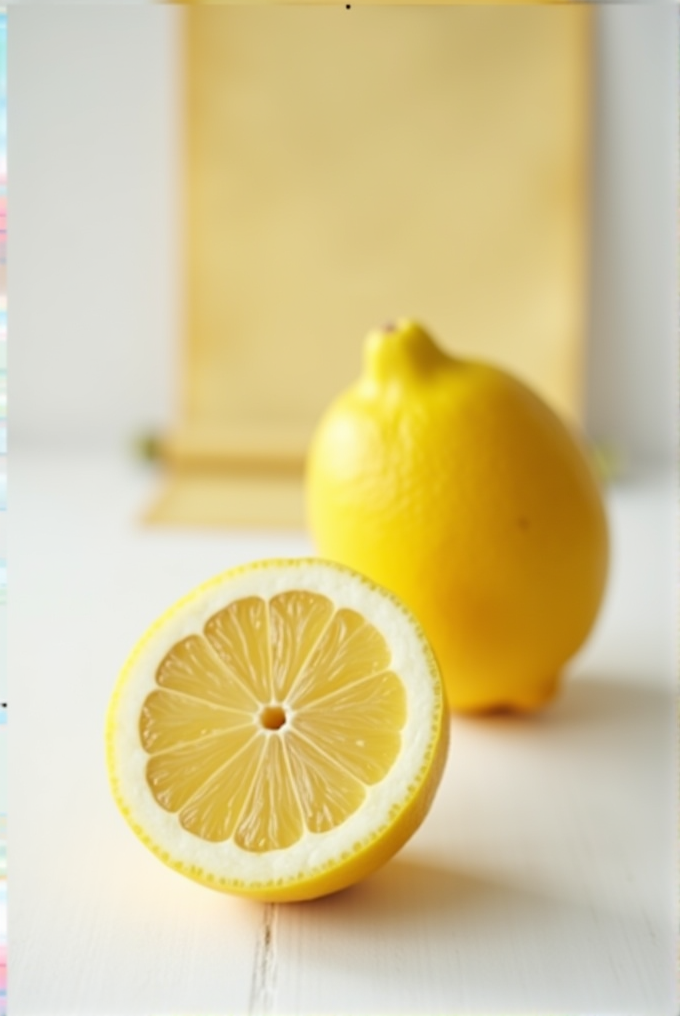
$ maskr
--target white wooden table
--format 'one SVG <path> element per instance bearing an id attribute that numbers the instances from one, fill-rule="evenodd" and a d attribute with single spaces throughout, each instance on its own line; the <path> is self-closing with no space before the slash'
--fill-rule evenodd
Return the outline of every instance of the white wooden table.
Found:
<path id="1" fill-rule="evenodd" d="M 363 884 L 319 902 L 273 907 L 231 898 L 193 884 L 160 864 L 131 834 L 110 799 L 103 758 L 103 719 L 113 681 L 130 647 L 150 621 L 190 587 L 227 566 L 256 557 L 305 553 L 311 549 L 304 534 L 203 532 L 147 529 L 134 521 L 155 480 L 146 470 L 114 459 L 83 459 L 13 452 L 10 473 L 9 584 L 10 761 L 9 816 L 9 1011 L 12 1016 L 128 1014 L 192 1016 L 500 1013 L 675 1014 L 676 863 L 675 542 L 676 495 L 669 475 L 622 485 L 609 491 L 615 560 L 606 606 L 593 639 L 575 663 L 560 701 L 536 719 L 454 720 L 448 768 L 432 812 L 417 835 L 393 861 Z"/>

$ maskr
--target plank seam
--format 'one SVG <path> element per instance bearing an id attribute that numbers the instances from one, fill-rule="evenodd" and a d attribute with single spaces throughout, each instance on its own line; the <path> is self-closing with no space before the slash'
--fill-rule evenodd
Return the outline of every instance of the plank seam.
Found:
<path id="1" fill-rule="evenodd" d="M 263 906 L 262 919 L 257 940 L 248 1012 L 248 1016 L 269 1016 L 273 1009 L 277 970 L 276 951 L 277 904 L 268 903 Z"/>

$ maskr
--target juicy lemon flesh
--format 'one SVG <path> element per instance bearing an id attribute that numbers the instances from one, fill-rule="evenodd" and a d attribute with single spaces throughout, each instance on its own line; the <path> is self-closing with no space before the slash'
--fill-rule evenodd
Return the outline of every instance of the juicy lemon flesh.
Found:
<path id="1" fill-rule="evenodd" d="M 139 719 L 139 738 L 147 755 L 146 780 L 157 805 L 176 816 L 184 829 L 205 841 L 232 841 L 245 851 L 256 853 L 286 849 L 309 833 L 324 833 L 339 826 L 362 806 L 368 787 L 384 779 L 401 750 L 401 732 L 408 714 L 403 682 L 390 668 L 390 652 L 384 637 L 360 614 L 348 608 L 336 609 L 327 596 L 303 590 L 291 590 L 268 599 L 253 595 L 235 601 L 209 618 L 202 631 L 178 641 L 162 660 L 155 673 L 156 688 L 145 698 Z"/>

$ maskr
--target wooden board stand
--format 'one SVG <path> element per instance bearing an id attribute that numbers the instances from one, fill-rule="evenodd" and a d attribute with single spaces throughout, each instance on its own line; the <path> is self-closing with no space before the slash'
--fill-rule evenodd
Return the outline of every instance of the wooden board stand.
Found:
<path id="1" fill-rule="evenodd" d="M 301 479 L 308 438 L 323 408 L 359 374 L 362 338 L 369 329 L 399 315 L 420 319 L 452 352 L 495 360 L 517 372 L 567 415 L 578 419 L 586 295 L 590 36 L 591 13 L 585 6 L 480 6 L 431 7 L 198 7 L 185 10 L 186 156 L 186 324 L 182 363 L 182 402 L 175 430 L 162 443 L 169 469 L 166 489 L 149 515 L 154 521 L 220 524 L 303 525 Z"/>

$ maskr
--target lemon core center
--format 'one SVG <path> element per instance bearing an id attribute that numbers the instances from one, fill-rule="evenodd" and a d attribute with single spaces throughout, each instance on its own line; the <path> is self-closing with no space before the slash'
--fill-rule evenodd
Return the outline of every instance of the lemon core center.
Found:
<path id="1" fill-rule="evenodd" d="M 283 727 L 286 722 L 287 717 L 284 709 L 281 705 L 275 704 L 266 706 L 261 711 L 259 717 L 261 724 L 266 730 L 275 731 Z"/>

